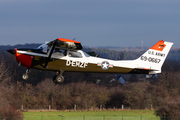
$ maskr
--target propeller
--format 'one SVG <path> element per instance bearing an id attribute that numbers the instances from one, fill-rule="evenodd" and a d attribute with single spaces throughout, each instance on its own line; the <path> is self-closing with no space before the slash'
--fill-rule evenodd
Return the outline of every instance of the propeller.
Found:
<path id="1" fill-rule="evenodd" d="M 15 53 L 15 49 L 10 49 L 6 51 L 14 55 Z"/>

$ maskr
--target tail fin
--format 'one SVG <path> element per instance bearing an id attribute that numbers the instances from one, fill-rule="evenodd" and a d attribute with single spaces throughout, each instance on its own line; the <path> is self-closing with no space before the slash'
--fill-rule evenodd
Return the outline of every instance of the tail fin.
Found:
<path id="1" fill-rule="evenodd" d="M 158 42 L 152 47 L 142 55 L 142 56 L 135 60 L 137 63 L 137 69 L 142 69 L 150 71 L 147 73 L 152 74 L 161 73 L 161 68 L 171 48 L 173 44 L 174 43 L 164 41 L 162 40 L 161 40 Z"/>

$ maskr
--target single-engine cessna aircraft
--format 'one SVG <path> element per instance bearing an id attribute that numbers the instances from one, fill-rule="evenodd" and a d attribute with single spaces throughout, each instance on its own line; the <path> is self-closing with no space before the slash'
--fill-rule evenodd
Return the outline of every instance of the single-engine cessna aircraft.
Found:
<path id="1" fill-rule="evenodd" d="M 13 53 L 19 65 L 23 66 L 27 68 L 26 73 L 22 75 L 22 79 L 26 80 L 28 79 L 28 75 L 29 69 L 33 68 L 36 69 L 50 71 L 55 71 L 56 75 L 54 76 L 53 81 L 56 83 L 62 83 L 64 80 L 64 76 L 62 76 L 62 75 L 64 71 L 69 72 L 75 71 L 76 72 L 88 72 L 111 73 L 119 73 L 142 74 L 152 74 L 161 73 L 161 68 L 164 62 L 173 43 L 161 40 L 158 42 L 141 56 L 137 59 L 133 60 L 112 60 L 101 58 L 93 57 L 82 51 L 82 46 L 80 42 L 68 39 L 62 38 L 58 38 L 54 40 L 43 44 L 36 49 L 16 49 L 6 50 L 11 53 Z"/>

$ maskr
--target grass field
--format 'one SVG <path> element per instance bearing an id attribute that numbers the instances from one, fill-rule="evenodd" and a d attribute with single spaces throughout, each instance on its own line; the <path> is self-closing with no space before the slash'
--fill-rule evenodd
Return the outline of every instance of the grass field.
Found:
<path id="1" fill-rule="evenodd" d="M 71 112 L 57 111 L 55 112 L 23 112 L 24 116 L 24 120 L 160 120 L 160 118 L 156 116 L 155 117 L 154 111 L 81 111 Z"/>

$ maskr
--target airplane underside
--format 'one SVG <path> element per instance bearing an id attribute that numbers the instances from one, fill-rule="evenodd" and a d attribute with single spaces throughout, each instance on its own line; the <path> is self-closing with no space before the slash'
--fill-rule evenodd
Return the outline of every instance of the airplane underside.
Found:
<path id="1" fill-rule="evenodd" d="M 48 71 L 58 71 L 63 70 L 65 72 L 86 72 L 103 73 L 120 73 L 127 74 L 125 73 L 137 74 L 148 74 L 149 72 L 149 70 L 139 69 L 134 68 L 118 67 L 115 66 L 106 68 L 107 69 L 102 69 L 102 66 L 99 66 L 96 64 L 89 63 L 85 65 L 85 63 L 81 63 L 81 62 L 77 64 L 77 63 L 72 64 L 68 64 L 68 61 L 66 60 L 54 59 L 50 61 L 46 67 L 45 69 L 44 67 L 45 63 L 41 64 L 36 63 L 36 61 L 32 62 L 32 63 L 31 67 L 36 69 Z M 120 62 L 119 60 L 118 62 Z"/>

